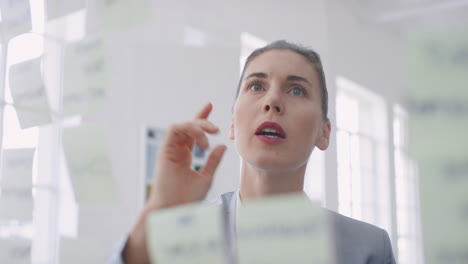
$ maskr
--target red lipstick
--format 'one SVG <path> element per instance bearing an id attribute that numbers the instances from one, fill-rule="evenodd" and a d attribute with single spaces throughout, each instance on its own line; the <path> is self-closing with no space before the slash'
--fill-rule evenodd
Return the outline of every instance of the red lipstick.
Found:
<path id="1" fill-rule="evenodd" d="M 282 127 L 278 124 L 274 122 L 263 122 L 257 129 L 255 133 L 258 139 L 259 139 L 264 142 L 269 143 L 278 143 L 283 142 L 286 138 L 287 137 L 285 132 Z"/>

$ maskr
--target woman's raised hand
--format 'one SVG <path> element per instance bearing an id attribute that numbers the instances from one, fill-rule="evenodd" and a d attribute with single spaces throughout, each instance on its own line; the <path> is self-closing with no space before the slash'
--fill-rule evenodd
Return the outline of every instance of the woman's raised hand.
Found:
<path id="1" fill-rule="evenodd" d="M 156 174 L 154 185 L 149 198 L 138 220 L 129 236 L 122 254 L 125 263 L 149 263 L 150 261 L 147 247 L 146 228 L 146 220 L 148 216 L 152 211 L 201 200 L 205 197 L 211 185 L 215 171 L 227 147 L 222 145 L 215 146 L 209 155 L 205 166 L 198 171 L 192 170 L 191 165 L 192 150 L 196 142 L 202 149 L 207 149 L 209 146 L 206 134 L 215 134 L 220 130 L 210 122 L 207 119 L 213 107 L 211 104 L 206 104 L 196 116 L 194 120 L 184 123 L 173 125 L 170 129 L 158 155 Z"/>
<path id="2" fill-rule="evenodd" d="M 220 130 L 207 119 L 212 109 L 212 104 L 206 104 L 196 116 L 194 120 L 187 122 L 173 125 L 170 129 L 158 155 L 158 158 L 155 181 L 148 201 L 147 206 L 155 209 L 168 207 L 201 200 L 205 197 L 211 185 L 215 171 L 226 149 L 225 145 L 219 145 L 213 148 L 204 167 L 197 171 L 191 169 L 192 153 L 195 142 L 203 149 L 207 149 L 209 145 L 206 134 L 215 134 Z"/>

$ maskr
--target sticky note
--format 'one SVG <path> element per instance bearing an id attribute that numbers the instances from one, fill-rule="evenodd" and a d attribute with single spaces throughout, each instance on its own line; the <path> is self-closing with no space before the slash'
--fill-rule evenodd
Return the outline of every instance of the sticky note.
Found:
<path id="1" fill-rule="evenodd" d="M 120 0 L 99 0 L 98 3 L 99 12 L 101 20 L 101 24 L 105 31 L 122 31 L 130 28 L 133 26 L 138 25 L 145 24 L 150 22 L 151 10 L 152 10 L 151 1 L 147 0 L 136 0 L 132 1 Z M 125 19 L 121 18 L 125 17 Z"/>
<path id="2" fill-rule="evenodd" d="M 65 128 L 63 132 L 63 145 L 69 173 L 71 177 L 76 199 L 78 203 L 109 202 L 117 201 L 117 193 L 116 188 L 112 174 L 112 170 L 108 154 L 107 144 L 108 136 L 106 128 L 102 125 L 84 125 L 84 126 Z"/>
<path id="3" fill-rule="evenodd" d="M 2 263 L 15 264 L 27 264 L 31 263 L 31 240 L 27 239 L 23 239 L 17 238 L 12 239 L 0 238 L 0 260 Z"/>
<path id="4" fill-rule="evenodd" d="M 95 239 L 85 238 L 78 238 L 76 239 L 63 237 L 60 239 L 59 252 L 59 263 L 75 264 L 90 263 L 105 263 L 107 255 L 106 249 L 101 241 Z"/>
<path id="5" fill-rule="evenodd" d="M 0 219 L 7 220 L 32 221 L 33 204 L 32 193 L 32 189 L 2 189 L 0 196 Z"/>
<path id="6" fill-rule="evenodd" d="M 170 263 L 174 264 L 191 263 L 224 263 L 224 246 L 221 208 L 218 206 L 209 206 L 198 204 L 191 204 L 167 209 L 155 212 L 149 216 L 147 226 L 150 255 L 154 263 Z"/>
<path id="7" fill-rule="evenodd" d="M 323 209 L 309 201 L 302 193 L 297 195 L 283 195 L 260 200 L 249 203 L 243 203 L 238 212 L 237 219 L 238 223 L 237 230 L 237 238 L 238 260 L 238 264 L 279 263 L 330 263 L 331 257 L 329 230 Z"/>
<path id="8" fill-rule="evenodd" d="M 68 45 L 65 50 L 64 82 L 63 109 L 65 116 L 75 115 L 79 114 L 86 115 L 90 115 L 98 112 L 103 109 L 106 99 L 106 89 L 107 71 L 106 58 L 103 46 L 102 40 L 98 38 L 89 38 L 84 40 Z"/>
<path id="9" fill-rule="evenodd" d="M 0 196 L 0 219 L 28 221 L 32 219 L 33 202 L 32 195 L 32 173 L 34 149 L 7 149 L 3 151 L 3 157 L 2 174 L 0 180 L 0 186 L 2 190 Z"/>
<path id="10" fill-rule="evenodd" d="M 29 32 L 32 28 L 31 19 L 30 4 L 30 0 L 2 0 L 0 3 L 0 9 L 2 20 L 2 31 L 3 39 L 10 39 L 18 35 Z"/>
<path id="11" fill-rule="evenodd" d="M 409 109 L 409 147 L 410 157 L 417 161 L 419 174 L 421 209 L 425 260 L 427 264 L 448 263 L 468 263 L 468 142 L 465 138 L 468 130 L 468 90 L 466 85 L 468 81 L 468 30 L 452 31 L 422 32 L 412 34 L 407 43 L 406 71 L 408 78 L 406 99 Z"/>
<path id="12" fill-rule="evenodd" d="M 49 20 L 64 16 L 69 14 L 80 10 L 86 8 L 86 1 L 84 0 L 46 0 L 45 2 L 46 12 L 46 16 L 48 20 Z"/>
<path id="13" fill-rule="evenodd" d="M 38 58 L 10 66 L 9 79 L 12 96 L 21 128 L 23 129 L 39 125 L 51 123 L 50 110 L 47 99 L 46 92 L 41 75 L 41 58 Z"/>
<path id="14" fill-rule="evenodd" d="M 8 189 L 19 189 L 23 188 L 30 189 L 32 188 L 32 178 L 33 160 L 35 149 L 29 148 L 27 149 L 7 149 L 3 150 L 2 159 L 3 157 L 2 168 L 2 172 L 0 180 L 0 187 Z"/>

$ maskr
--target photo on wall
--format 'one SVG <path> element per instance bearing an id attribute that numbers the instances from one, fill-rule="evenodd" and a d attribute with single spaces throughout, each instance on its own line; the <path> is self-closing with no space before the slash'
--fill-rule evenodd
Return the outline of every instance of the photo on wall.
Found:
<path id="1" fill-rule="evenodd" d="M 155 178 L 155 170 L 157 166 L 157 159 L 158 153 L 164 141 L 166 130 L 164 129 L 158 128 L 151 126 L 147 126 L 145 130 L 144 157 L 145 157 L 144 172 L 144 178 L 145 200 L 148 198 L 151 191 L 151 187 L 154 182 Z M 202 168 L 206 161 L 206 150 L 202 149 L 198 144 L 195 144 L 192 153 L 192 168 L 197 171 Z"/>

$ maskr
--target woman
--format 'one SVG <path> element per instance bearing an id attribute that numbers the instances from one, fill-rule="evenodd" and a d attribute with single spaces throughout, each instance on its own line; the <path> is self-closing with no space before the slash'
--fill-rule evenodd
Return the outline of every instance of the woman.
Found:
<path id="1" fill-rule="evenodd" d="M 302 192 L 307 161 L 315 146 L 324 151 L 328 147 L 331 127 L 327 116 L 328 100 L 324 74 L 319 56 L 312 50 L 283 41 L 277 41 L 253 52 L 248 58 L 239 82 L 230 131 L 230 139 L 234 140 L 238 151 L 242 158 L 241 183 L 239 192 L 221 195 L 223 204 L 229 204 L 236 199 L 246 201 L 268 196 L 293 192 Z M 122 257 L 125 263 L 149 263 L 146 241 L 146 218 L 153 211 L 196 201 L 203 200 L 210 187 L 214 174 L 226 148 L 222 145 L 216 146 L 209 155 L 206 165 L 199 171 L 195 171 L 190 168 L 191 160 L 191 151 L 196 141 L 202 148 L 208 148 L 208 142 L 205 135 L 217 133 L 219 128 L 207 120 L 213 106 L 208 103 L 192 121 L 172 126 L 159 155 L 157 174 L 155 186 L 145 207 L 123 248 Z M 329 220 L 333 226 L 338 263 L 395 263 L 387 232 L 376 227 L 329 211 Z M 235 214 L 235 209 L 227 207 L 229 212 Z"/>

